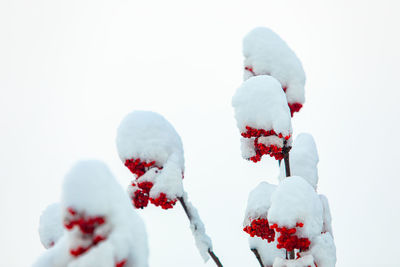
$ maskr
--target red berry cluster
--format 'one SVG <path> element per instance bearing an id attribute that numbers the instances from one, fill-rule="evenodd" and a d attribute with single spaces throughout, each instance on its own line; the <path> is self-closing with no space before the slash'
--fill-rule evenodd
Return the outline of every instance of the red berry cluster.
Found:
<path id="1" fill-rule="evenodd" d="M 246 70 L 252 73 L 253 76 L 257 76 L 257 74 L 256 74 L 251 66 L 245 66 L 245 70 Z"/>
<path id="2" fill-rule="evenodd" d="M 295 235 L 296 231 L 296 227 L 302 227 L 305 225 L 302 223 L 297 223 L 295 228 L 278 227 L 278 224 L 274 224 L 270 227 L 273 229 L 277 232 L 281 234 L 280 235 L 277 240 L 278 241 L 277 248 L 280 249 L 284 248 L 288 251 L 293 251 L 294 249 L 298 249 L 301 251 L 307 251 L 310 245 L 310 240 L 307 238 L 300 238 Z"/>
<path id="3" fill-rule="evenodd" d="M 244 231 L 248 233 L 251 237 L 257 236 L 263 239 L 267 239 L 268 242 L 272 242 L 275 238 L 275 234 L 274 230 L 269 227 L 269 223 L 267 219 L 263 219 L 259 218 L 259 219 L 252 220 L 251 224 L 250 225 L 243 228 Z"/>
<path id="4" fill-rule="evenodd" d="M 288 104 L 291 112 L 291 116 L 293 117 L 293 115 L 295 112 L 299 112 L 303 105 L 300 103 L 290 103 Z"/>
<path id="5" fill-rule="evenodd" d="M 137 208 L 142 208 L 147 207 L 149 200 L 153 204 L 157 206 L 161 206 L 161 208 L 166 209 L 172 208 L 178 200 L 171 200 L 167 198 L 165 193 L 161 193 L 159 197 L 155 199 L 150 197 L 150 191 L 153 186 L 152 182 L 145 181 L 138 183 L 132 182 L 132 186 L 137 186 L 138 188 L 131 197 L 134 205 Z M 140 178 L 143 175 L 152 167 L 156 167 L 160 170 L 163 168 L 156 166 L 155 161 L 147 162 L 143 161 L 140 159 L 130 159 L 125 161 L 125 166 L 128 167 L 131 172 L 137 176 L 136 179 Z M 183 178 L 183 172 L 182 175 Z"/>
<path id="6" fill-rule="evenodd" d="M 138 178 L 145 174 L 150 167 L 156 167 L 155 164 L 157 162 L 153 161 L 149 162 L 144 161 L 140 161 L 142 160 L 138 158 L 139 159 L 129 159 L 125 161 L 125 165 L 133 174 L 137 175 L 137 179 Z"/>
<path id="7" fill-rule="evenodd" d="M 171 200 L 167 198 L 165 193 L 160 193 L 159 197 L 155 199 L 151 198 L 150 197 L 150 202 L 156 206 L 160 206 L 164 209 L 174 208 L 173 207 L 177 202 L 176 198 L 175 200 Z"/>
<path id="8" fill-rule="evenodd" d="M 149 194 L 151 187 L 152 189 L 153 184 L 154 183 L 145 181 L 137 184 L 133 182 L 132 181 L 132 186 L 137 186 L 138 188 L 131 197 L 134 205 L 136 208 L 140 208 L 142 209 L 148 205 L 149 199 Z"/>
<path id="9" fill-rule="evenodd" d="M 299 103 L 295 103 L 291 104 L 290 103 L 288 104 L 291 112 L 291 116 L 293 117 L 293 115 L 295 112 L 299 112 L 303 105 Z M 254 71 L 253 67 L 249 66 L 245 66 L 245 70 L 249 71 L 253 76 L 257 76 L 257 75 Z M 283 85 L 282 88 L 285 93 L 286 93 L 287 89 L 287 87 Z M 265 73 L 261 75 L 270 75 L 269 73 Z"/>
<path id="10" fill-rule="evenodd" d="M 124 267 L 125 263 L 126 265 L 127 260 L 125 259 L 121 261 L 116 263 L 115 267 Z"/>
<path id="11" fill-rule="evenodd" d="M 68 214 L 65 219 L 64 223 L 65 229 L 72 230 L 76 226 L 78 226 L 83 238 L 84 235 L 85 240 L 91 239 L 91 244 L 86 247 L 77 246 L 79 247 L 70 250 L 70 254 L 75 257 L 77 257 L 89 250 L 92 247 L 96 245 L 100 242 L 106 239 L 106 237 L 99 235 L 94 235 L 94 232 L 97 227 L 104 224 L 106 222 L 104 217 L 101 216 L 89 217 L 84 216 L 84 214 L 78 212 L 72 208 L 67 208 Z"/>
<path id="12" fill-rule="evenodd" d="M 264 136 L 270 136 L 274 135 L 282 139 L 282 137 L 285 141 L 290 139 L 291 135 L 285 136 L 281 133 L 278 134 L 272 129 L 273 130 L 256 129 L 249 126 L 246 126 L 246 132 L 241 133 L 242 136 L 246 138 L 250 138 L 254 137 L 254 144 L 256 155 L 250 158 L 251 161 L 256 162 L 260 161 L 262 156 L 265 155 L 270 155 L 270 156 L 275 158 L 275 159 L 279 160 L 283 159 L 284 155 L 282 149 L 274 145 L 267 146 L 263 144 L 258 142 L 259 137 Z"/>

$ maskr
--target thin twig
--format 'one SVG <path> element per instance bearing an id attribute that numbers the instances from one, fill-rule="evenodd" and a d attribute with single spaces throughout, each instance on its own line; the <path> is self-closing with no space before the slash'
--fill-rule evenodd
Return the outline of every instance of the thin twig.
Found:
<path id="1" fill-rule="evenodd" d="M 197 227 L 196 223 L 193 223 L 192 220 L 193 217 L 190 211 L 187 207 L 185 200 L 183 197 L 178 197 L 178 199 L 182 206 L 191 224 L 193 224 L 194 228 L 195 232 L 196 231 L 198 227 Z M 215 254 L 211 248 L 208 248 L 208 253 L 211 257 L 215 263 L 218 267 L 223 267 L 219 259 Z"/>
<path id="2" fill-rule="evenodd" d="M 261 267 L 264 267 L 264 265 L 262 261 L 261 257 L 257 249 L 256 248 L 252 248 L 251 250 L 255 255 Z"/>

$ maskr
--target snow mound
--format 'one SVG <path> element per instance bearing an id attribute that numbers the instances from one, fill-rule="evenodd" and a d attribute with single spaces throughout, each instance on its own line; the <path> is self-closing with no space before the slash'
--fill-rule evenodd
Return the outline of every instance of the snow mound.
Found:
<path id="1" fill-rule="evenodd" d="M 39 234 L 41 242 L 46 249 L 52 247 L 60 239 L 63 234 L 64 230 L 62 223 L 61 207 L 59 203 L 54 203 L 48 206 L 47 206 L 40 217 L 39 226 Z"/>
<path id="2" fill-rule="evenodd" d="M 311 134 L 305 133 L 300 133 L 296 138 L 293 143 L 293 145 L 289 155 L 291 175 L 294 176 L 299 176 L 307 180 L 316 190 L 318 181 L 318 170 L 317 165 L 319 161 L 318 153 L 316 145 L 314 140 Z M 285 166 L 283 162 L 280 167 L 280 174 L 279 178 L 281 181 L 286 178 Z"/>
<path id="3" fill-rule="evenodd" d="M 274 191 L 277 187 L 276 185 L 270 184 L 266 182 L 261 182 L 257 187 L 250 192 L 248 199 L 243 225 L 246 226 L 250 224 L 251 220 L 261 218 L 267 218 L 268 212 L 271 205 L 271 197 Z"/>
<path id="4" fill-rule="evenodd" d="M 312 239 L 310 250 L 306 252 L 301 253 L 302 256 L 313 255 L 316 264 L 320 267 L 334 267 L 336 264 L 336 249 L 332 235 L 328 232 L 320 235 Z"/>
<path id="5" fill-rule="evenodd" d="M 296 228 L 296 235 L 300 237 L 308 238 L 310 239 L 318 235 L 322 232 L 323 222 L 323 208 L 319 196 L 306 180 L 300 177 L 293 176 L 287 178 L 280 183 L 274 192 L 271 199 L 272 203 L 268 213 L 268 219 L 271 224 L 276 224 L 280 227 L 292 228 Z M 297 227 L 299 223 L 301 223 L 302 227 Z"/>
<path id="6" fill-rule="evenodd" d="M 105 164 L 99 161 L 91 160 L 78 162 L 65 176 L 62 194 L 61 208 L 64 226 L 67 230 L 60 240 L 44 254 L 39 259 L 33 266 L 38 267 L 65 267 L 96 266 L 107 267 L 121 266 L 128 267 L 148 267 L 148 253 L 147 236 L 143 222 L 132 208 L 129 198 L 117 182 Z"/>
<path id="7" fill-rule="evenodd" d="M 287 44 L 274 32 L 268 28 L 262 27 L 258 27 L 249 32 L 243 39 L 243 43 L 244 67 L 245 65 L 244 76 L 245 81 L 253 76 L 262 75 L 270 75 L 277 79 L 286 93 L 287 101 L 291 108 L 292 113 L 299 111 L 305 101 L 304 90 L 306 77 L 301 63 L 297 56 Z"/>

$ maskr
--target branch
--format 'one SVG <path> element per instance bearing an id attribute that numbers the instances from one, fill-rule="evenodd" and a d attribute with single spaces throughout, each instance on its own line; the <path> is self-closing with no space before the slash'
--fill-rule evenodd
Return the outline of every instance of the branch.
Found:
<path id="1" fill-rule="evenodd" d="M 264 267 L 264 265 L 262 261 L 261 257 L 257 249 L 256 248 L 252 248 L 251 250 L 255 255 L 261 267 Z"/>
<path id="2" fill-rule="evenodd" d="M 286 145 L 283 149 L 284 157 L 285 169 L 286 177 L 287 177 L 291 176 L 290 165 L 289 156 L 289 152 L 291 148 L 292 147 L 286 147 Z M 295 251 L 293 250 L 291 251 L 286 251 L 286 258 L 289 259 L 295 259 Z"/>
<path id="3" fill-rule="evenodd" d="M 196 209 L 187 200 L 186 192 L 183 197 L 177 197 L 182 206 L 190 222 L 192 229 L 192 231 L 196 241 L 196 245 L 197 245 L 204 259 L 201 247 L 199 246 L 207 246 L 207 251 L 215 263 L 219 267 L 223 267 L 219 259 L 212 250 L 211 239 L 206 235 L 204 226 L 200 219 Z M 200 236 L 202 240 L 198 238 Z M 196 234 L 201 234 L 199 235 Z"/>

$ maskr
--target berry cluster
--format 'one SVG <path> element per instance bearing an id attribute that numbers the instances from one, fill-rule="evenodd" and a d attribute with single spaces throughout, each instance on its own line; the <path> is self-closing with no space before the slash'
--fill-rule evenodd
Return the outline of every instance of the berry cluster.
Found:
<path id="1" fill-rule="evenodd" d="M 133 182 L 132 181 L 132 186 L 137 188 L 136 190 L 131 197 L 134 205 L 137 209 L 141 208 L 142 209 L 148 205 L 149 199 L 149 194 L 151 187 L 152 189 L 153 183 L 151 182 L 146 182 L 146 181 L 137 184 Z"/>
<path id="2" fill-rule="evenodd" d="M 290 103 L 288 104 L 291 112 L 291 116 L 293 117 L 293 115 L 295 112 L 299 112 L 303 105 L 300 103 Z M 254 69 L 250 66 L 245 66 L 245 70 L 249 71 L 253 76 L 257 76 L 257 75 L 254 71 Z M 287 89 L 287 87 L 283 85 L 282 84 L 282 88 L 285 93 L 286 93 Z M 270 75 L 269 73 L 265 73 L 261 75 Z"/>
<path id="3" fill-rule="evenodd" d="M 278 224 L 274 224 L 270 227 L 273 229 L 277 232 L 281 234 L 280 235 L 277 240 L 278 241 L 277 248 L 280 249 L 284 248 L 288 251 L 293 251 L 294 249 L 298 249 L 301 251 L 307 251 L 310 245 L 310 240 L 307 238 L 300 238 L 295 235 L 296 231 L 296 227 L 303 227 L 305 225 L 302 223 L 297 223 L 295 228 L 278 227 Z"/>
<path id="4" fill-rule="evenodd" d="M 115 267 L 124 267 L 125 263 L 126 265 L 127 260 L 125 259 L 121 261 L 116 263 Z"/>
<path id="5" fill-rule="evenodd" d="M 291 116 L 293 117 L 293 115 L 295 112 L 299 112 L 300 110 L 303 106 L 301 103 L 290 103 L 288 104 L 291 112 Z"/>
<path id="6" fill-rule="evenodd" d="M 253 76 L 257 76 L 257 74 L 256 74 L 251 66 L 245 66 L 245 70 L 246 70 L 252 73 Z"/>
<path id="7" fill-rule="evenodd" d="M 149 162 L 143 161 L 140 160 L 142 159 L 129 159 L 125 161 L 125 165 L 131 172 L 137 176 L 137 178 L 141 177 L 143 175 L 152 167 L 156 167 L 155 164 L 157 162 L 153 161 Z"/>
<path id="8" fill-rule="evenodd" d="M 133 203 L 136 208 L 142 208 L 147 207 L 149 201 L 156 206 L 160 206 L 161 208 L 166 209 L 172 208 L 178 200 L 172 200 L 168 199 L 165 193 L 161 193 L 159 197 L 155 199 L 150 197 L 150 191 L 153 186 L 153 183 L 148 181 L 144 181 L 139 183 L 132 182 L 132 186 L 137 188 L 131 196 Z M 132 173 L 136 175 L 136 179 L 137 179 L 144 175 L 150 168 L 155 167 L 160 170 L 163 168 L 157 166 L 155 161 L 147 162 L 140 159 L 130 159 L 125 161 L 125 165 Z"/>
<path id="9" fill-rule="evenodd" d="M 165 193 L 160 193 L 159 197 L 155 199 L 151 198 L 150 197 L 150 202 L 156 206 L 160 206 L 164 209 L 174 208 L 172 207 L 176 204 L 177 200 L 172 200 L 168 199 Z"/>
<path id="10" fill-rule="evenodd" d="M 244 231 L 248 233 L 251 237 L 257 236 L 263 239 L 267 239 L 268 242 L 272 242 L 275 238 L 275 234 L 274 230 L 269 227 L 269 223 L 267 219 L 264 219 L 261 218 L 253 220 L 252 221 L 250 225 L 243 228 Z"/>
<path id="11" fill-rule="evenodd" d="M 259 142 L 259 138 L 263 136 L 265 137 L 270 136 L 276 136 L 286 141 L 290 139 L 291 135 L 285 136 L 281 133 L 277 134 L 273 129 L 271 130 L 257 129 L 247 126 L 246 127 L 246 132 L 240 134 L 245 138 L 250 138 L 254 137 L 254 144 L 256 155 L 250 158 L 251 161 L 256 162 L 260 161 L 263 155 L 269 155 L 275 159 L 280 160 L 284 158 L 283 149 L 277 146 L 272 144 L 267 146 Z"/>
<path id="12" fill-rule="evenodd" d="M 101 216 L 89 217 L 84 216 L 84 214 L 78 212 L 72 208 L 67 208 L 68 213 L 64 221 L 64 225 L 67 230 L 72 230 L 75 226 L 79 227 L 81 233 L 85 240 L 90 239 L 92 243 L 86 247 L 77 246 L 79 247 L 70 250 L 70 254 L 75 257 L 77 257 L 89 250 L 92 247 L 96 245 L 102 241 L 106 239 L 106 237 L 99 235 L 94 234 L 96 228 L 105 223 L 105 218 Z"/>

